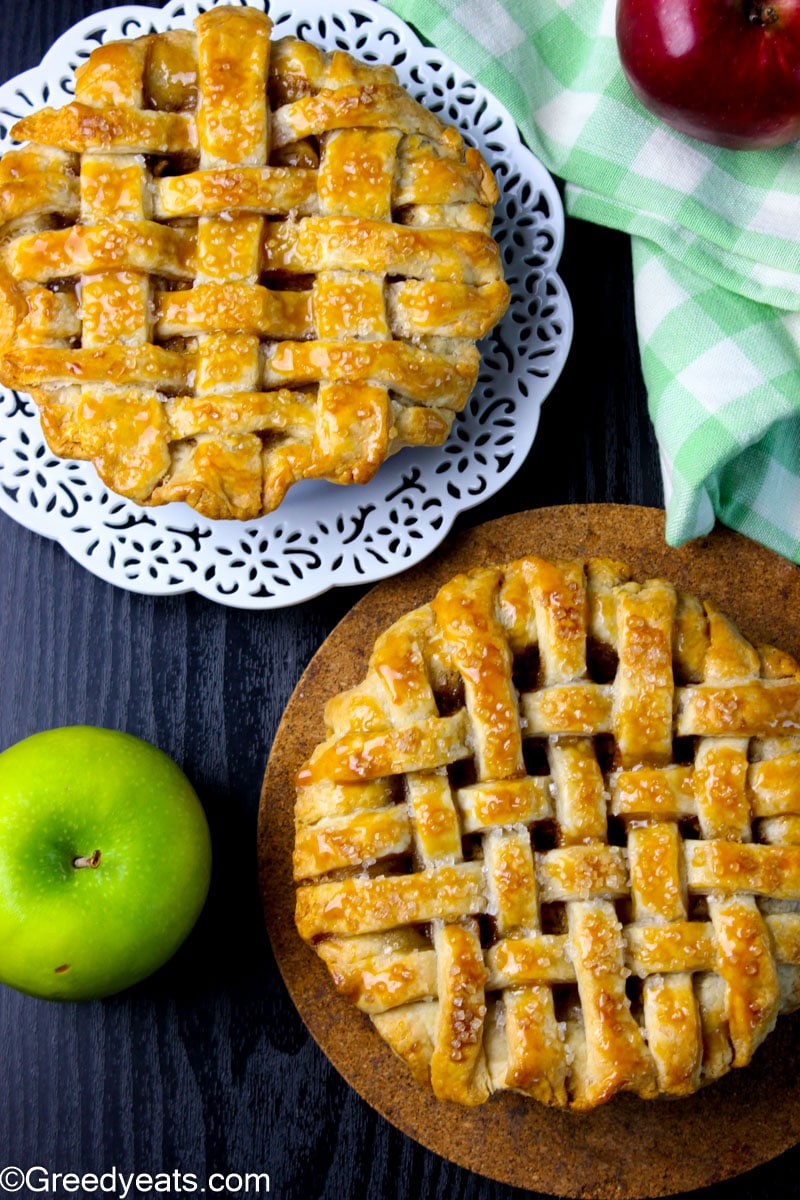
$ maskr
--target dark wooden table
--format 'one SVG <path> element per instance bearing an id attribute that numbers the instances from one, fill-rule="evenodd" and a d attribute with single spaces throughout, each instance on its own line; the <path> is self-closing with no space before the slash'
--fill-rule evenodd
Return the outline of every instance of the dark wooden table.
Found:
<path id="1" fill-rule="evenodd" d="M 212 831 L 216 861 L 209 903 L 196 929 L 174 960 L 149 980 L 115 999 L 77 1005 L 40 1002 L 0 988 L 0 1165 L 41 1166 L 51 1172 L 194 1173 L 201 1187 L 211 1172 L 269 1172 L 272 1194 L 284 1200 L 431 1197 L 504 1200 L 529 1194 L 475 1176 L 424 1150 L 376 1116 L 333 1070 L 302 1026 L 278 974 L 262 922 L 257 885 L 255 838 L 258 798 L 266 757 L 283 708 L 310 655 L 363 591 L 346 588 L 281 612 L 251 613 L 227 609 L 197 597 L 149 598 L 124 592 L 94 578 L 57 546 L 0 515 L 0 749 L 35 731 L 64 724 L 89 723 L 122 729 L 157 743 L 183 766 L 204 800 Z M 575 340 L 567 368 L 544 407 L 539 434 L 524 467 L 496 498 L 461 518 L 457 529 L 528 508 L 568 502 L 610 501 L 658 506 L 663 502 L 657 452 L 647 413 L 636 344 L 628 240 L 606 230 L 570 221 L 561 270 L 575 309 Z M 0 73 L 3 79 L 37 63 L 54 38 L 78 18 L 106 7 L 98 0 L 4 0 L 0 10 Z M 800 1196 L 800 1151 L 793 1151 L 748 1175 L 704 1192 L 718 1200 Z"/>

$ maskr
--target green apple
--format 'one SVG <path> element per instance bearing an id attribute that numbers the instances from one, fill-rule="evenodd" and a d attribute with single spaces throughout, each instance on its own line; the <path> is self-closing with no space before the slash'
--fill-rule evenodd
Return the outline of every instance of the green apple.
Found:
<path id="1" fill-rule="evenodd" d="M 186 776 L 168 756 L 149 743 L 124 733 L 90 726 L 71 726 L 35 734 L 0 753 L 0 982 L 36 996 L 72 1000 L 102 997 L 126 988 L 154 971 L 174 953 L 194 924 L 204 904 L 210 880 L 211 854 L 209 831 L 202 807 Z"/>

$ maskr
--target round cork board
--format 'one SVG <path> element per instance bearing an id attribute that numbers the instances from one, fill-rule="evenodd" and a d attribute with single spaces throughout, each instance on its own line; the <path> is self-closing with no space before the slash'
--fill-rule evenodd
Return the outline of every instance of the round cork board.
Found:
<path id="1" fill-rule="evenodd" d="M 713 599 L 752 641 L 774 644 L 800 659 L 800 569 L 754 543 L 723 528 L 678 550 L 665 545 L 663 512 L 631 506 L 573 505 L 521 513 L 494 521 L 450 539 L 434 557 L 406 575 L 383 582 L 366 595 L 337 626 L 309 664 L 288 705 L 274 743 L 265 776 L 259 816 L 259 860 L 265 916 L 276 958 L 293 1001 L 314 1038 L 341 1074 L 374 1109 L 417 1142 L 461 1166 L 512 1186 L 570 1197 L 655 1197 L 707 1186 L 750 1169 L 800 1142 L 800 1015 L 783 1017 L 750 1064 L 685 1100 L 645 1102 L 626 1094 L 585 1115 L 553 1110 L 523 1096 L 505 1092 L 474 1110 L 439 1101 L 417 1085 L 362 1013 L 336 993 L 323 962 L 300 939 L 294 927 L 292 870 L 294 773 L 324 735 L 323 708 L 326 698 L 362 679 L 375 636 L 406 611 L 428 601 L 449 577 L 471 567 L 504 562 L 529 553 L 557 557 L 610 556 L 627 562 L 638 580 L 660 575 L 700 597 Z"/>

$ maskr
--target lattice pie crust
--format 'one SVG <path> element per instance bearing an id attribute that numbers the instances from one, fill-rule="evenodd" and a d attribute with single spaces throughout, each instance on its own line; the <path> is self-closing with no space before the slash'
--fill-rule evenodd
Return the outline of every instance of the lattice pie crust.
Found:
<path id="1" fill-rule="evenodd" d="M 35 396 L 50 447 L 63 457 L 91 459 L 107 487 L 144 505 L 183 499 L 210 518 L 250 518 L 276 508 L 293 482 L 306 478 L 365 483 L 389 454 L 406 445 L 440 445 L 476 382 L 480 356 L 473 342 L 488 332 L 509 303 L 498 251 L 490 232 L 497 187 L 481 155 L 400 88 L 393 70 L 288 38 L 270 42 L 271 20 L 254 9 L 221 7 L 199 16 L 195 31 L 174 31 L 99 47 L 76 73 L 74 103 L 28 115 L 12 131 L 27 147 L 7 153 L 0 167 L 0 379 Z"/>
<path id="2" fill-rule="evenodd" d="M 635 584 L 622 564 L 605 560 L 551 562 L 532 558 L 454 578 L 429 604 L 406 615 L 378 639 L 363 683 L 327 703 L 328 736 L 299 772 L 296 811 L 297 926 L 327 964 L 337 988 L 369 1015 L 382 1036 L 439 1098 L 475 1106 L 500 1089 L 513 1089 L 552 1105 L 587 1110 L 626 1089 L 644 1098 L 686 1095 L 748 1060 L 782 1013 L 800 1005 L 800 668 L 789 656 L 770 647 L 754 648 L 718 610 L 658 579 Z"/>

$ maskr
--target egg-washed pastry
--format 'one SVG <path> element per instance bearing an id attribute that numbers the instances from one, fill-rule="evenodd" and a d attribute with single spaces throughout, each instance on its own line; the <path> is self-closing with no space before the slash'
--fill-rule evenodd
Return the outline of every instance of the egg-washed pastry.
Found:
<path id="1" fill-rule="evenodd" d="M 549 561 L 533 557 L 455 577 L 428 603 L 402 617 L 377 640 L 364 682 L 327 702 L 327 736 L 297 773 L 295 865 L 297 927 L 326 963 L 336 988 L 361 1008 L 418 1081 L 444 1100 L 476 1106 L 506 1088 L 551 1105 L 587 1111 L 625 1090 L 644 1098 L 685 1096 L 749 1061 L 781 1013 L 800 1006 L 800 667 L 788 654 L 748 642 L 722 613 L 660 579 L 632 583 L 627 567 L 611 560 Z"/>
<path id="2" fill-rule="evenodd" d="M 270 41 L 271 20 L 247 7 L 218 7 L 199 16 L 193 31 L 177 30 L 99 46 L 76 72 L 74 103 L 26 115 L 12 130 L 27 145 L 6 154 L 0 163 L 0 380 L 35 397 L 48 445 L 61 457 L 91 460 L 108 488 L 145 506 L 183 500 L 209 518 L 252 518 L 275 509 L 295 481 L 313 477 L 343 484 L 365 482 L 399 447 L 441 445 L 475 384 L 480 360 L 475 344 L 503 315 L 509 296 L 491 226 L 497 186 L 480 154 L 399 86 L 394 70 L 289 38 Z"/>

